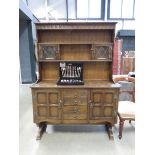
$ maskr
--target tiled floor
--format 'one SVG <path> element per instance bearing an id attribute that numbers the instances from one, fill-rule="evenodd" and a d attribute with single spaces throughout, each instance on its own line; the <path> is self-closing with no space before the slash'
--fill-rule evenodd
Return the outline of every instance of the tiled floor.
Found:
<path id="1" fill-rule="evenodd" d="M 36 141 L 35 138 L 38 129 L 33 122 L 32 108 L 31 93 L 30 85 L 20 85 L 20 96 L 19 100 L 20 112 L 20 136 L 20 143 L 19 148 L 20 146 L 19 154 L 22 155 L 64 155 L 62 154 L 69 155 L 135 155 L 135 125 L 133 121 L 130 125 L 127 121 L 124 128 L 122 141 L 118 139 L 118 125 L 117 123 L 113 129 L 115 141 L 109 141 L 107 134 L 105 131 L 105 127 L 100 125 L 96 126 L 90 126 L 86 125 L 82 126 L 56 126 L 48 125 L 47 130 L 40 141 Z"/>

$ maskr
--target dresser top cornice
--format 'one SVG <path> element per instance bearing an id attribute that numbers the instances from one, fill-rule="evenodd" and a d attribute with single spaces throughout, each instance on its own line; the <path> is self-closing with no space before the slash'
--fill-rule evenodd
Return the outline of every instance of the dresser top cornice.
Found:
<path id="1" fill-rule="evenodd" d="M 103 29 L 115 29 L 115 26 L 117 22 L 56 22 L 54 23 L 35 23 L 37 31 L 38 30 L 47 30 L 52 29 L 50 30 L 61 29 L 63 30 L 68 29 L 85 29 L 83 30 L 90 29 L 94 29 L 92 30 L 98 29 L 102 30 Z"/>

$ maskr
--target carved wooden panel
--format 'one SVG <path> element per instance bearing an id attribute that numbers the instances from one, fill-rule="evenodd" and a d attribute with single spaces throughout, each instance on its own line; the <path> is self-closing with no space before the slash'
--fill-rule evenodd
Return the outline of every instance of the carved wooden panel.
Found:
<path id="1" fill-rule="evenodd" d="M 61 110 L 62 108 L 60 96 L 60 91 L 58 90 L 54 90 L 49 92 L 48 93 L 48 106 L 49 104 L 48 108 L 49 112 L 48 118 L 49 117 L 52 119 L 61 119 Z"/>
<path id="2" fill-rule="evenodd" d="M 104 112 L 103 112 L 105 117 L 112 117 L 113 113 L 113 107 L 111 105 L 110 107 L 106 106 L 104 108 Z"/>
<path id="3" fill-rule="evenodd" d="M 36 90 L 33 96 L 33 101 L 36 108 L 34 108 L 35 112 L 34 110 L 35 116 L 37 118 L 46 118 L 57 119 L 61 119 L 61 110 L 62 106 L 60 100 L 60 91 L 56 90 L 44 89 L 40 90 Z"/>
<path id="4" fill-rule="evenodd" d="M 49 117 L 53 119 L 61 119 L 61 112 L 59 108 L 55 106 L 53 106 L 49 108 Z"/>
<path id="5" fill-rule="evenodd" d="M 46 117 L 47 115 L 47 107 L 45 106 L 38 106 L 37 109 L 37 116 L 40 117 Z"/>
<path id="6" fill-rule="evenodd" d="M 36 24 L 36 29 L 39 30 L 46 30 L 45 33 L 48 30 L 71 30 L 75 29 L 76 30 L 80 29 L 85 30 L 91 30 L 89 29 L 96 30 L 106 30 L 113 29 L 111 30 L 115 29 L 115 28 L 114 24 L 108 23 L 108 22 L 103 24 L 99 22 L 98 23 L 96 22 L 93 23 L 93 22 L 89 24 L 84 22 L 73 23 L 69 23 L 65 22 L 66 23 L 52 23 L 52 24 L 50 23 Z"/>
<path id="7" fill-rule="evenodd" d="M 48 95 L 49 104 L 56 104 L 56 106 L 59 102 L 60 98 L 60 93 L 58 92 L 49 92 Z"/>
<path id="8" fill-rule="evenodd" d="M 91 90 L 91 101 L 89 105 L 90 111 L 90 119 L 103 119 L 107 117 L 112 118 L 113 116 L 113 112 L 115 107 L 114 106 L 114 92 L 106 90 L 105 91 L 103 90 Z"/>
<path id="9" fill-rule="evenodd" d="M 45 92 L 39 92 L 36 94 L 37 98 L 37 103 L 40 104 L 47 104 L 47 96 Z"/>

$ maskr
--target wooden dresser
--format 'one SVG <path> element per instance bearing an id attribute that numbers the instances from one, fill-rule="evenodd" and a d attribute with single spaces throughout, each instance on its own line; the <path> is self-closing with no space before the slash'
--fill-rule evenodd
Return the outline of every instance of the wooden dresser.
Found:
<path id="1" fill-rule="evenodd" d="M 109 22 L 89 22 L 85 23 L 75 22 L 68 22 L 64 23 L 36 23 L 37 42 L 36 49 L 39 71 L 39 80 L 31 86 L 32 91 L 33 109 L 33 119 L 39 128 L 37 139 L 40 139 L 43 133 L 46 129 L 47 124 L 76 124 L 74 125 L 83 124 L 102 124 L 106 125 L 108 133 L 110 139 L 113 139 L 112 127 L 117 121 L 118 95 L 120 86 L 113 83 L 112 78 L 113 49 L 114 36 L 115 32 L 115 23 Z M 67 63 L 76 63 L 74 62 L 83 64 L 83 73 L 82 73 L 84 85 L 58 85 L 57 83 L 60 78 L 60 66 L 63 66 Z M 70 75 L 66 74 L 71 77 L 77 75 L 70 69 Z"/>

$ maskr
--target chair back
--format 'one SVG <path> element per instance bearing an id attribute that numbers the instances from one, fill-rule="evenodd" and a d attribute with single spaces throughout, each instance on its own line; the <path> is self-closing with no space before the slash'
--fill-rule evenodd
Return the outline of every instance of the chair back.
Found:
<path id="1" fill-rule="evenodd" d="M 121 82 L 132 82 L 133 84 L 133 86 L 131 90 L 127 90 L 125 89 L 121 90 L 120 88 L 120 94 L 127 93 L 131 95 L 132 97 L 132 102 L 135 102 L 135 78 L 133 77 L 126 77 L 119 75 L 121 76 L 114 77 L 113 79 L 114 83 L 120 83 L 121 85 Z"/>

